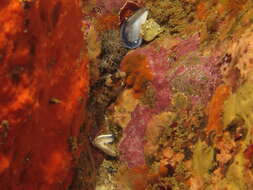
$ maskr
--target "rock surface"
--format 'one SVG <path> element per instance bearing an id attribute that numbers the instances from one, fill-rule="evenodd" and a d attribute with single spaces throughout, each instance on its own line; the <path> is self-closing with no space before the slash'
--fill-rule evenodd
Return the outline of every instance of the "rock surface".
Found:
<path id="1" fill-rule="evenodd" d="M 124 48 L 120 42 L 119 35 L 120 20 L 119 13 L 125 0 L 83 0 L 81 7 L 78 1 L 63 0 L 55 1 L 44 0 L 26 1 L 2 0 L 0 4 L 0 22 L 5 24 L 0 26 L 0 75 L 1 79 L 0 100 L 0 189 L 7 190 L 17 189 L 92 190 L 98 188 L 114 190 L 155 190 L 159 189 L 222 190 L 245 190 L 253 188 L 252 161 L 253 157 L 252 132 L 253 121 L 252 116 L 253 98 L 252 73 L 252 28 L 253 2 L 246 0 L 238 1 L 230 0 L 224 1 L 211 0 L 203 1 L 187 0 L 132 1 L 125 11 L 124 16 L 130 15 L 139 7 L 147 7 L 150 11 L 150 17 L 165 30 L 152 41 L 143 43 L 141 47 L 131 51 Z M 119 154 L 119 158 L 113 159 L 91 146 L 90 141 L 102 133 L 114 135 Z"/>
<path id="2" fill-rule="evenodd" d="M 0 78 L 0 108 L 0 190 L 12 190 L 21 189 L 32 190 L 36 189 L 59 190 L 67 189 L 71 182 L 73 173 L 74 159 L 78 154 L 70 149 L 69 140 L 77 138 L 80 127 L 84 121 L 85 113 L 84 105 L 86 104 L 88 85 L 87 56 L 81 50 L 84 46 L 81 28 L 81 14 L 79 1 L 63 0 L 58 1 L 42 0 L 30 1 L 2 0 L 0 4 Z"/>

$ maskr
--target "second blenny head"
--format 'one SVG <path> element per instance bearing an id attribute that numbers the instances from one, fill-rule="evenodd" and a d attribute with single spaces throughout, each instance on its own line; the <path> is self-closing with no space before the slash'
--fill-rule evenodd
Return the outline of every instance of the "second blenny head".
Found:
<path id="1" fill-rule="evenodd" d="M 125 47 L 130 49 L 134 49 L 140 46 L 143 40 L 141 36 L 141 28 L 142 24 L 144 24 L 147 19 L 148 15 L 148 11 L 146 8 L 142 8 L 137 11 L 131 16 L 127 19 L 121 24 L 120 33 L 120 37 L 122 42 Z"/>

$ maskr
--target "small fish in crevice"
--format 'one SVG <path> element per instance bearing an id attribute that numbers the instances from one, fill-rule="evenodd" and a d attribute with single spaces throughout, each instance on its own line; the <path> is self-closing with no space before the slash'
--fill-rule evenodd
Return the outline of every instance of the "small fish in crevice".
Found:
<path id="1" fill-rule="evenodd" d="M 122 42 L 125 47 L 130 49 L 134 49 L 140 46 L 141 45 L 143 40 L 141 36 L 141 28 L 142 24 L 144 24 L 147 19 L 148 15 L 148 10 L 145 8 L 141 8 L 134 14 L 125 21 L 122 24 L 120 30 L 120 37 Z"/>
<path id="2" fill-rule="evenodd" d="M 100 135 L 95 138 L 93 142 L 93 145 L 106 154 L 110 156 L 115 157 L 117 156 L 117 152 L 116 151 L 113 147 L 112 144 L 115 138 L 114 139 L 114 135 L 110 134 L 106 134 L 104 135 Z"/>

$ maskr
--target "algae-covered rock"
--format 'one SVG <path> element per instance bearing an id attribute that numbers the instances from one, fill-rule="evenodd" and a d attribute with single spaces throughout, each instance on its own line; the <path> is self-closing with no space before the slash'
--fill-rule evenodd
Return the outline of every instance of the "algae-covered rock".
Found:
<path id="1" fill-rule="evenodd" d="M 253 84 L 247 81 L 241 86 L 225 101 L 223 113 L 223 120 L 224 126 L 229 126 L 233 125 L 233 127 L 237 127 L 238 122 L 234 122 L 239 120 L 239 121 L 243 120 L 244 121 L 239 123 L 245 127 L 249 131 L 253 124 L 253 117 L 252 113 L 253 101 Z M 243 152 L 248 145 L 250 144 L 252 137 L 251 133 L 248 133 L 245 138 L 241 144 L 241 149 L 234 158 L 232 164 L 228 168 L 225 177 L 220 181 L 213 186 L 208 187 L 208 190 L 210 189 L 219 188 L 217 189 L 227 188 L 233 190 L 244 190 L 248 189 L 244 174 L 246 171 L 245 165 L 245 160 L 243 156 Z"/>
<path id="2" fill-rule="evenodd" d="M 234 161 L 229 167 L 226 174 L 225 178 L 224 178 L 217 183 L 214 183 L 214 184 L 207 187 L 206 190 L 220 189 L 239 190 L 246 190 L 248 189 L 247 185 L 245 181 L 244 175 L 245 171 L 245 161 L 242 154 L 240 153 L 235 157 Z"/>
<path id="3" fill-rule="evenodd" d="M 141 35 L 142 35 L 144 40 L 147 41 L 151 41 L 158 35 L 162 32 L 163 32 L 163 28 L 161 28 L 159 24 L 154 21 L 156 20 L 152 19 L 150 19 L 146 21 L 142 26 L 141 31 Z"/>
<path id="4" fill-rule="evenodd" d="M 249 82 L 246 82 L 245 84 L 238 88 L 236 92 L 229 97 L 228 99 L 225 103 L 224 108 L 223 121 L 225 126 L 229 125 L 232 121 L 238 117 L 238 116 L 243 119 L 245 123 L 245 128 L 246 126 L 249 130 L 253 125 L 253 117 L 252 113 L 253 103 L 253 84 Z M 246 144 L 243 144 L 246 146 L 251 138 L 252 138 L 251 134 L 249 133 L 246 138 Z"/>
<path id="5" fill-rule="evenodd" d="M 212 168 L 213 164 L 214 154 L 214 150 L 213 148 L 208 146 L 206 143 L 199 140 L 195 145 L 195 146 L 193 154 L 193 168 L 195 172 L 196 172 L 198 176 L 207 177 L 208 177 L 209 173 L 209 170 Z"/>
<path id="6" fill-rule="evenodd" d="M 183 94 L 185 93 L 176 93 L 173 97 L 172 102 L 173 106 L 177 109 L 179 110 L 181 109 L 185 109 L 188 105 L 189 104 L 188 99 L 186 95 Z"/>
<path id="7" fill-rule="evenodd" d="M 234 187 L 230 189 L 232 190 L 237 189 L 240 190 L 248 189 L 245 187 L 247 187 L 245 183 L 244 177 L 245 167 L 244 169 L 245 162 L 243 157 L 242 154 L 238 154 L 235 159 L 233 163 L 229 168 L 227 173 L 226 178 L 228 182 L 228 184 L 231 184 L 231 186 L 235 186 Z"/>

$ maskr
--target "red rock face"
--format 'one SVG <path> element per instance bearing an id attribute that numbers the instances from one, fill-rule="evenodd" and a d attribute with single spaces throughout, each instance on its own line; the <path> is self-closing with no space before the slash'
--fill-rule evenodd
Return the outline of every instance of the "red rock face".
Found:
<path id="1" fill-rule="evenodd" d="M 79 129 L 85 117 L 84 109 L 87 93 L 88 81 L 86 56 L 81 56 L 81 49 L 83 45 L 81 29 L 81 15 L 78 1 L 64 0 L 57 1 L 41 0 L 22 4 L 15 0 L 0 2 L 0 25 L 0 85 L 0 124 L 0 190 L 7 190 L 24 189 L 28 190 L 41 189 L 54 190 L 67 188 L 71 181 L 73 162 L 73 155 L 69 149 L 68 138 L 75 137 L 79 134 Z"/>

